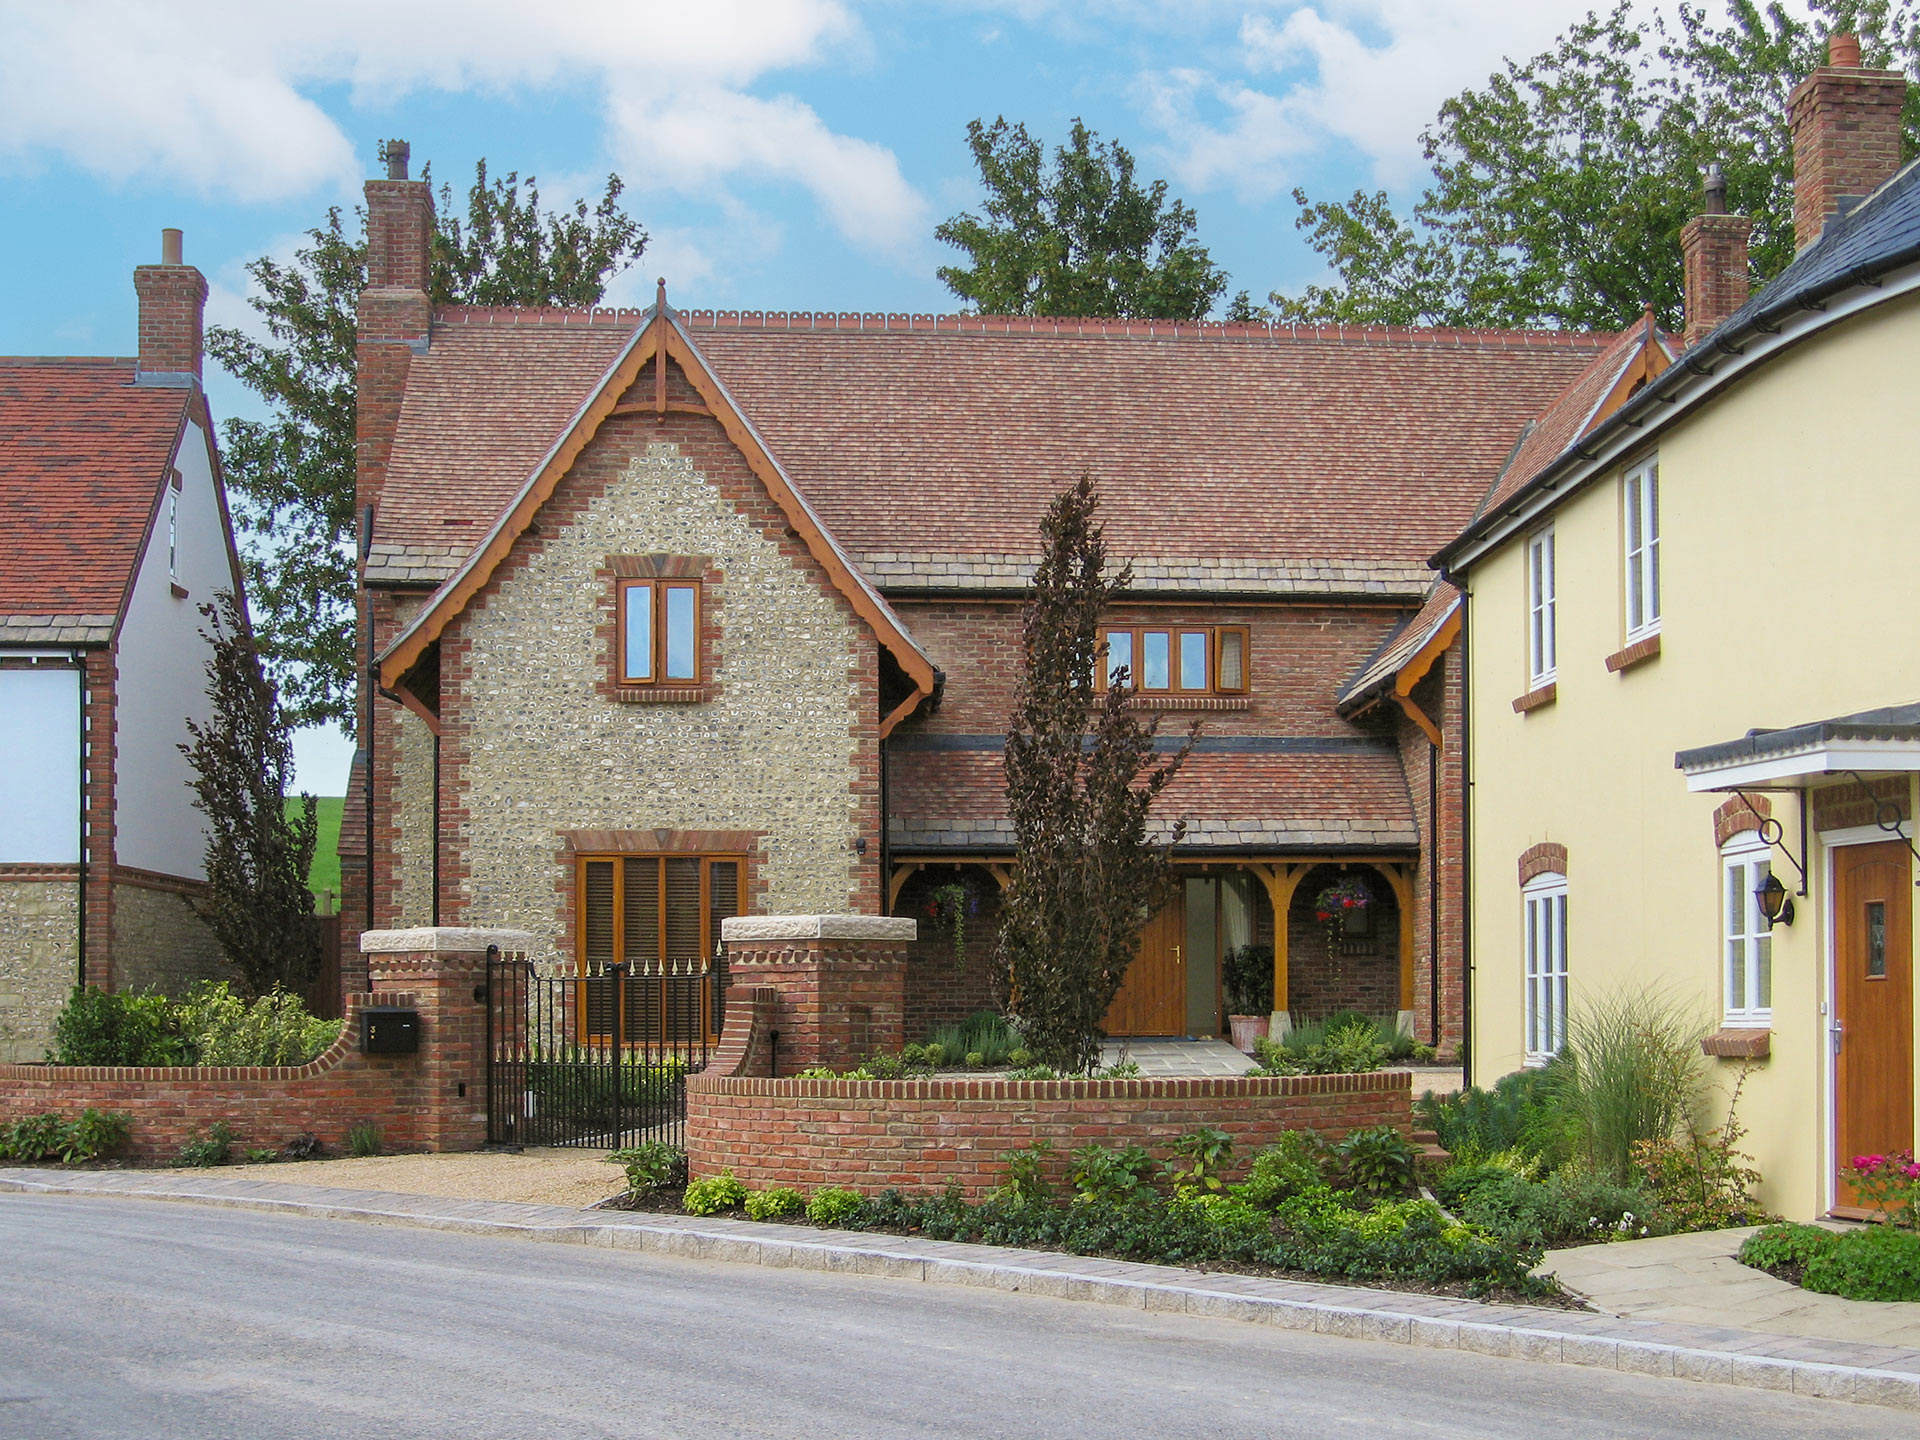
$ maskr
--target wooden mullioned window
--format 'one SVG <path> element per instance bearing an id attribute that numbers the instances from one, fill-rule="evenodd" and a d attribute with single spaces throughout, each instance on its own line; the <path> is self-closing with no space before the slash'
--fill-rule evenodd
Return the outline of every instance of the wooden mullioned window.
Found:
<path id="1" fill-rule="evenodd" d="M 1149 625 L 1101 628 L 1100 636 L 1104 657 L 1096 678 L 1097 688 L 1105 689 L 1123 669 L 1136 690 L 1144 694 L 1239 695 L 1248 691 L 1250 662 L 1248 626 Z"/>
<path id="2" fill-rule="evenodd" d="M 693 685 L 701 683 L 700 642 L 702 598 L 699 580 L 674 578 L 670 579 L 625 579 L 618 581 L 616 662 L 620 686 Z"/>
<path id="3" fill-rule="evenodd" d="M 718 1038 L 727 969 L 719 953 L 722 920 L 742 913 L 746 865 L 743 856 L 589 855 L 577 859 L 577 950 L 587 994 L 580 1010 L 583 1039 L 604 1039 L 612 1035 L 616 988 L 624 993 L 622 1036 L 629 1044 L 676 1043 Z M 626 967 L 619 982 L 606 977 L 612 966 Z"/>

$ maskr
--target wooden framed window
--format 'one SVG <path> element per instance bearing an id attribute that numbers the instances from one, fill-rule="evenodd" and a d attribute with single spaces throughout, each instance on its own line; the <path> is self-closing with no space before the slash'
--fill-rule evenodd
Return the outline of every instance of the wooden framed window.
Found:
<path id="1" fill-rule="evenodd" d="M 1564 875 L 1548 873 L 1529 881 L 1523 889 L 1523 915 L 1525 963 L 1525 995 L 1524 1016 L 1526 1063 L 1539 1066 L 1554 1058 L 1565 1047 L 1568 994 L 1567 933 L 1567 880 Z"/>
<path id="2" fill-rule="evenodd" d="M 1659 491 L 1659 465 L 1657 456 L 1626 472 L 1623 482 L 1626 640 L 1630 643 L 1659 632 L 1661 616 Z"/>
<path id="3" fill-rule="evenodd" d="M 1765 1029 L 1771 1025 L 1771 928 L 1761 912 L 1754 893 L 1771 875 L 1770 849 L 1757 833 L 1749 832 L 1733 838 L 1721 851 L 1722 924 L 1724 951 L 1724 1026 Z"/>
<path id="4" fill-rule="evenodd" d="M 746 872 L 745 857 L 677 855 L 584 855 L 576 860 L 577 957 L 581 963 L 585 993 L 579 1013 L 583 1041 L 610 1038 L 616 1003 L 621 1006 L 623 1040 L 632 1045 L 716 1040 L 721 1027 L 726 978 L 724 960 L 718 955 L 722 920 L 742 913 Z M 619 1001 L 607 970 L 616 964 L 627 967 Z"/>
<path id="5" fill-rule="evenodd" d="M 701 586 L 698 580 L 677 578 L 669 579 L 624 579 L 617 582 L 617 657 L 618 683 L 623 686 L 690 685 L 701 682 L 700 663 Z"/>
<path id="6" fill-rule="evenodd" d="M 1554 530 L 1549 526 L 1530 537 L 1527 547 L 1528 639 L 1529 678 L 1531 687 L 1537 688 L 1554 679 L 1557 667 L 1556 576 Z"/>
<path id="7" fill-rule="evenodd" d="M 1097 688 L 1104 689 L 1125 669 L 1136 690 L 1144 694 L 1245 694 L 1250 666 L 1249 630 L 1246 626 L 1158 625 L 1102 628 L 1101 637 L 1105 658 L 1099 672 Z"/>

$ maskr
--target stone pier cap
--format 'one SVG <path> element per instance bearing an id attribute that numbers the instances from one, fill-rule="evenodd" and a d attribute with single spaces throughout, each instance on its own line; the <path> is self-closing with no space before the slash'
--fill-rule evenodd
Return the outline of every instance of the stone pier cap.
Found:
<path id="1" fill-rule="evenodd" d="M 518 930 L 459 927 L 420 927 L 416 928 L 366 931 L 359 936 L 362 954 L 416 954 L 433 953 L 466 954 L 484 953 L 491 945 L 504 953 L 524 953 L 532 949 L 535 942 L 532 933 Z"/>
<path id="2" fill-rule="evenodd" d="M 911 942 L 917 937 L 917 922 L 913 918 L 847 914 L 822 915 L 746 916 L 722 919 L 721 937 L 724 942 L 826 940 Z"/>

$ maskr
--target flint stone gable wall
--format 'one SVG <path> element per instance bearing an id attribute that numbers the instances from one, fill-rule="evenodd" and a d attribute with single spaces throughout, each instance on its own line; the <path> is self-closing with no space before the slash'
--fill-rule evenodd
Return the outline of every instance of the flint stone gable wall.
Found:
<path id="1" fill-rule="evenodd" d="M 541 511 L 538 536 L 525 536 L 442 641 L 443 921 L 466 917 L 534 932 L 543 948 L 572 953 L 572 877 L 560 831 L 748 831 L 760 836 L 748 908 L 795 914 L 877 909 L 877 651 L 875 638 L 787 528 L 783 516 L 713 420 L 672 417 L 663 428 L 637 420 L 609 420 Z M 623 704 L 607 686 L 614 614 L 611 557 L 658 555 L 703 559 L 708 698 L 694 703 Z M 411 791 L 431 746 L 408 749 Z M 870 837 L 867 857 L 853 853 L 856 835 Z"/>

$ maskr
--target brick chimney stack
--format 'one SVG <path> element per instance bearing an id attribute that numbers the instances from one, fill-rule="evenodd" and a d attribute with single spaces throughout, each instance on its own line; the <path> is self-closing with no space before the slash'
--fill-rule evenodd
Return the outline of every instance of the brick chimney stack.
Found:
<path id="1" fill-rule="evenodd" d="M 1684 273 L 1684 314 L 1683 347 L 1690 348 L 1746 303 L 1750 290 L 1748 242 L 1753 222 L 1747 217 L 1727 214 L 1725 179 L 1719 163 L 1708 165 L 1703 212 L 1686 223 L 1680 234 Z"/>
<path id="2" fill-rule="evenodd" d="M 1907 82 L 1902 72 L 1863 69 L 1858 36 L 1843 33 L 1830 36 L 1828 65 L 1818 68 L 1793 91 L 1787 108 L 1794 149 L 1796 249 L 1803 252 L 1815 242 L 1829 219 L 1849 209 L 1895 173 L 1901 165 L 1901 116 Z"/>
<path id="3" fill-rule="evenodd" d="M 365 181 L 367 220 L 367 285 L 359 297 L 357 317 L 357 509 L 378 503 L 412 354 L 428 342 L 431 321 L 429 295 L 430 249 L 434 228 L 434 206 L 428 183 L 408 178 L 409 145 L 396 139 L 380 147 L 387 177 Z"/>
<path id="4" fill-rule="evenodd" d="M 144 383 L 175 384 L 200 382 L 202 375 L 204 309 L 209 289 L 201 272 L 183 262 L 183 241 L 180 229 L 163 229 L 161 264 L 136 266 L 133 280 L 139 300 L 137 381 Z"/>

